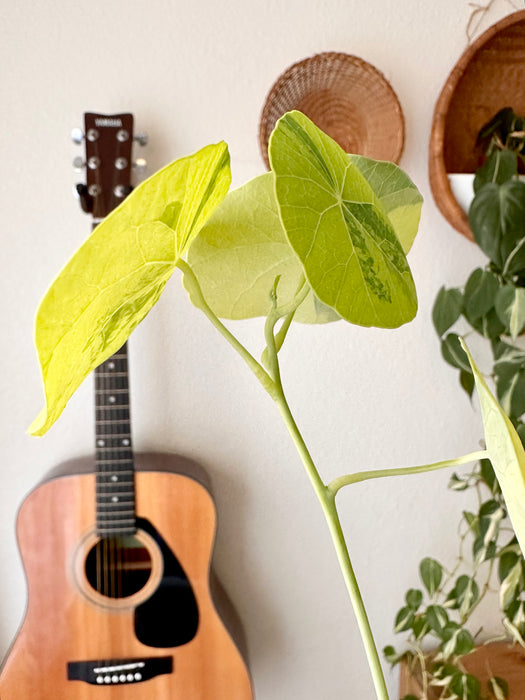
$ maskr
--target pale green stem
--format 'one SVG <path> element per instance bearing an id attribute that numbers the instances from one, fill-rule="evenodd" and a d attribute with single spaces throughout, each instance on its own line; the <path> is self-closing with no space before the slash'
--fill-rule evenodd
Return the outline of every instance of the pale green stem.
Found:
<path id="1" fill-rule="evenodd" d="M 328 486 L 328 490 L 335 496 L 340 489 L 344 486 L 372 479 L 394 476 L 399 476 L 415 474 L 457 466 L 487 458 L 489 455 L 486 450 L 481 450 L 457 458 L 426 465 L 412 467 L 378 470 L 374 470 L 341 476 L 333 480 Z"/>
<path id="2" fill-rule="evenodd" d="M 336 508 L 334 496 L 322 481 L 291 412 L 279 382 L 279 394 L 275 401 L 290 435 L 294 443 L 315 491 L 324 513 L 332 539 L 343 576 L 352 604 L 365 650 L 375 689 L 378 700 L 389 700 L 385 681 L 376 645 L 373 636 L 368 617 L 353 568 Z"/>
<path id="3" fill-rule="evenodd" d="M 199 283 L 190 266 L 181 258 L 177 261 L 177 266 L 184 273 L 186 281 L 187 288 L 191 295 L 193 303 L 199 307 L 214 326 L 242 358 L 255 375 L 265 389 L 273 398 L 275 391 L 275 385 L 271 378 L 262 366 L 257 361 L 224 325 L 214 313 L 207 303 L 202 293 Z"/>
<path id="4" fill-rule="evenodd" d="M 346 585 L 354 610 L 363 642 L 378 700 L 389 700 L 386 686 L 377 649 L 373 637 L 368 618 L 349 556 L 335 504 L 335 498 L 321 479 L 288 405 L 281 383 L 274 328 L 279 316 L 276 311 L 266 323 L 265 332 L 268 353 L 268 364 L 271 376 L 262 367 L 225 327 L 215 315 L 204 299 L 199 283 L 190 267 L 182 259 L 177 264 L 186 276 L 186 284 L 192 295 L 192 301 L 201 309 L 216 328 L 245 361 L 275 402 L 301 459 L 322 507 L 326 519 Z"/>
<path id="5" fill-rule="evenodd" d="M 267 347 L 267 363 L 269 374 L 228 330 L 216 316 L 206 302 L 194 273 L 184 260 L 179 260 L 177 266 L 185 273 L 187 287 L 191 293 L 193 302 L 202 310 L 211 322 L 248 365 L 259 381 L 275 402 L 302 461 L 323 510 L 333 542 L 343 576 L 357 620 L 378 700 L 389 700 L 385 681 L 379 657 L 364 604 L 353 569 L 335 503 L 336 494 L 343 486 L 361 481 L 388 476 L 413 474 L 462 464 L 488 456 L 484 450 L 457 459 L 419 467 L 363 472 L 334 479 L 328 487 L 324 484 L 314 463 L 289 407 L 283 390 L 277 353 L 284 338 L 276 338 L 274 331 L 276 323 L 283 316 L 278 312 L 274 299 L 274 310 L 269 314 L 265 326 L 265 336 Z M 289 310 L 290 322 L 295 310 Z M 289 328 L 287 323 L 284 334 Z"/>

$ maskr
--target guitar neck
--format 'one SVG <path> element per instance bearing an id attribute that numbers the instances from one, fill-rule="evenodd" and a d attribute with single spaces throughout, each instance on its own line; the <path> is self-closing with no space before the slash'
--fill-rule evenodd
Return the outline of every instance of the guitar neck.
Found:
<path id="1" fill-rule="evenodd" d="M 96 521 L 98 534 L 103 537 L 132 534 L 136 531 L 135 518 L 135 500 L 134 467 L 131 433 L 127 349 L 125 344 L 119 351 L 95 369 L 96 481 Z"/>

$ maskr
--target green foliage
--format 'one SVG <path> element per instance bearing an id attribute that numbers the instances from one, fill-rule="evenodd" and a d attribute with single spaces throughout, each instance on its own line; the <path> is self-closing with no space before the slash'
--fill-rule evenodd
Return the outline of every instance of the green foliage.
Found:
<path id="1" fill-rule="evenodd" d="M 440 289 L 433 308 L 433 323 L 441 342 L 442 355 L 446 362 L 459 371 L 460 386 L 471 397 L 475 386 L 474 375 L 460 349 L 459 335 L 465 335 L 473 331 L 487 340 L 492 353 L 492 371 L 486 372 L 494 382 L 498 399 L 520 438 L 525 438 L 525 352 L 514 344 L 525 331 L 525 184 L 518 179 L 518 165 L 525 162 L 525 137 L 521 127 L 525 122 L 508 107 L 498 113 L 480 133 L 480 142 L 486 146 L 489 156 L 476 174 L 474 186 L 475 195 L 468 215 L 475 240 L 489 258 L 486 267 L 473 270 L 463 288 Z M 488 554 L 478 542 L 480 556 Z"/>
<path id="2" fill-rule="evenodd" d="M 348 321 L 359 325 L 392 328 L 412 320 L 417 310 L 416 292 L 405 254 L 382 204 L 367 180 L 336 143 L 299 112 L 290 112 L 280 119 L 269 140 L 270 163 L 275 174 L 275 191 L 284 230 L 288 240 L 303 266 L 306 279 L 317 297 Z"/>
<path id="3" fill-rule="evenodd" d="M 289 244 L 281 222 L 273 173 L 266 173 L 250 181 L 227 195 L 214 212 L 189 250 L 188 259 L 208 304 L 220 318 L 241 319 L 268 315 L 272 305 L 270 293 L 275 280 L 279 276 L 278 294 L 280 306 L 285 307 L 292 302 L 304 276 L 302 263 Z M 422 197 L 408 176 L 396 165 L 359 156 L 346 155 L 347 160 L 358 168 L 373 189 L 406 253 L 414 240 L 419 222 Z M 324 305 L 311 289 L 295 312 L 294 321 L 306 323 L 323 323 L 342 319 L 334 309 Z"/>
<path id="4" fill-rule="evenodd" d="M 43 377 L 46 405 L 29 429 L 32 434 L 41 435 L 48 430 L 61 413 L 70 397 L 89 373 L 98 365 L 117 351 L 159 298 L 180 257 L 184 254 L 217 203 L 225 196 L 230 184 L 229 154 L 225 143 L 206 147 L 191 157 L 184 158 L 168 166 L 137 187 L 129 197 L 102 222 L 74 255 L 55 280 L 39 306 L 35 326 L 35 339 Z"/>
<path id="5" fill-rule="evenodd" d="M 484 694 L 479 682 L 461 669 L 461 656 L 473 649 L 474 641 L 466 627 L 472 612 L 485 595 L 491 581 L 493 571 L 497 570 L 499 579 L 499 601 L 506 635 L 522 644 L 525 633 L 525 608 L 522 599 L 525 589 L 525 565 L 522 554 L 525 546 L 525 519 L 522 505 L 525 500 L 525 454 L 522 443 L 525 427 L 522 418 L 525 411 L 525 353 L 513 344 L 525 328 L 525 184 L 517 180 L 518 162 L 523 160 L 525 145 L 522 120 L 507 108 L 497 114 L 481 132 L 480 141 L 488 145 L 488 158 L 476 175 L 474 183 L 475 196 L 469 211 L 469 220 L 476 242 L 489 258 L 486 268 L 473 270 L 462 289 L 440 289 L 434 305 L 432 321 L 441 340 L 442 354 L 446 362 L 458 370 L 461 387 L 471 396 L 475 385 L 479 397 L 489 460 L 482 460 L 473 473 L 465 476 L 453 475 L 449 486 L 457 492 L 476 487 L 480 503 L 477 513 L 463 511 L 459 561 L 439 591 L 443 596 L 427 608 L 428 635 L 438 636 L 440 653 L 448 664 L 448 671 L 423 668 L 431 683 L 443 685 L 447 692 L 445 696 L 476 700 L 483 697 L 504 700 L 510 690 L 502 678 L 491 678 Z M 459 323 L 488 340 L 492 353 L 492 375 L 501 407 L 494 398 L 485 380 L 456 331 Z M 508 513 L 517 537 L 506 543 L 500 541 Z M 469 571 L 465 573 L 464 546 L 467 536 L 471 542 Z M 443 609 L 458 616 L 447 623 Z M 490 494 L 484 501 L 481 495 L 481 487 Z M 413 640 L 420 643 L 411 626 Z"/>
<path id="6" fill-rule="evenodd" d="M 392 666 L 406 660 L 407 666 L 418 678 L 422 674 L 428 686 L 442 689 L 442 698 L 464 698 L 470 700 L 506 700 L 509 690 L 507 682 L 499 677 L 491 677 L 485 689 L 477 679 L 466 671 L 461 660 L 475 648 L 478 626 L 475 636 L 470 628 L 472 614 L 487 594 L 496 572 L 499 580 L 499 598 L 505 632 L 520 641 L 525 635 L 525 612 L 522 597 L 525 592 L 525 561 L 515 537 L 506 542 L 507 518 L 505 502 L 490 460 L 484 459 L 469 473 L 451 476 L 448 487 L 455 492 L 476 491 L 478 506 L 476 512 L 464 511 L 458 529 L 460 538 L 458 558 L 449 571 L 432 557 L 425 557 L 420 564 L 419 573 L 424 589 L 410 588 L 405 595 L 405 604 L 397 614 L 394 632 L 408 634 L 406 649 L 398 651 L 391 645 L 384 649 L 385 658 Z M 480 546 L 485 555 L 479 557 Z M 429 654 L 427 649 L 438 650 Z"/>
<path id="7" fill-rule="evenodd" d="M 141 185 L 99 225 L 60 273 L 38 309 L 35 334 L 44 383 L 46 406 L 29 430 L 39 436 L 49 429 L 86 375 L 118 349 L 159 298 L 174 269 L 188 259 L 192 302 L 216 315 L 237 319 L 270 314 L 287 318 L 277 344 L 279 348 L 293 318 L 310 324 L 345 319 L 351 322 L 393 328 L 412 319 L 417 307 L 415 288 L 405 256 L 416 234 L 422 199 L 412 182 L 397 166 L 349 156 L 301 113 L 293 112 L 280 119 L 269 142 L 274 172 L 258 177 L 226 196 L 230 183 L 229 157 L 226 145 L 209 146 L 193 156 L 175 161 Z"/>

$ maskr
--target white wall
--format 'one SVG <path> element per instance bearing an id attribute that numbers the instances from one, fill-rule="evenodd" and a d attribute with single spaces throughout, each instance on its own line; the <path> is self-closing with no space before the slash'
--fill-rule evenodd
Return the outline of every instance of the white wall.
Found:
<path id="1" fill-rule="evenodd" d="M 33 314 L 39 299 L 62 264 L 88 233 L 90 224 L 70 195 L 72 182 L 70 130 L 87 110 L 111 113 L 132 110 L 139 126 L 150 132 L 148 158 L 152 170 L 221 137 L 229 143 L 236 186 L 263 170 L 257 142 L 258 118 L 267 92 L 276 77 L 292 62 L 324 50 L 340 50 L 363 57 L 384 72 L 400 98 L 406 118 L 407 140 L 402 164 L 426 196 L 420 234 L 409 258 L 419 291 L 420 309 L 416 321 L 396 331 L 363 330 L 339 323 L 328 327 L 297 327 L 283 350 L 283 372 L 292 407 L 325 479 L 353 470 L 420 464 L 476 450 L 481 433 L 479 418 L 458 386 L 457 375 L 443 363 L 430 320 L 431 305 L 440 286 L 459 284 L 482 258 L 473 245 L 450 228 L 436 209 L 427 182 L 427 146 L 434 103 L 448 74 L 466 46 L 467 0 L 406 1 L 310 0 L 230 0 L 77 2 L 18 0 L 2 7 L 0 30 L 0 115 L 1 288 L 2 310 L 0 396 L 1 463 L 0 522 L 0 653 L 7 649 L 24 610 L 25 586 L 14 537 L 15 512 L 25 493 L 58 461 L 92 451 L 92 383 L 86 382 L 51 432 L 40 440 L 24 433 L 42 403 L 39 373 L 32 344 Z M 257 697 L 263 700 L 373 698 L 373 691 L 356 627 L 321 512 L 275 409 L 231 350 L 189 303 L 175 278 L 157 307 L 132 337 L 131 357 L 135 446 L 139 449 L 179 451 L 200 461 L 213 479 L 220 521 L 214 564 L 244 621 Z M 417 563 L 428 553 L 451 563 L 456 551 L 455 532 L 463 497 L 446 492 L 446 472 L 354 486 L 339 497 L 343 524 L 379 647 L 393 642 L 392 621 L 407 588 L 417 584 Z M 261 347 L 261 322 L 255 321 L 234 326 L 255 352 Z M 502 1 L 489 18 L 494 21 L 510 10 Z M 386 670 L 390 692 L 395 698 L 397 677 Z"/>

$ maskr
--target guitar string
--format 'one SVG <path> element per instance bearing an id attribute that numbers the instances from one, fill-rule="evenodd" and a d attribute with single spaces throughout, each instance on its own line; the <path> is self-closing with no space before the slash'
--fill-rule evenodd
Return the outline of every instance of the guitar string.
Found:
<path id="1" fill-rule="evenodd" d="M 95 545 L 96 584 L 98 592 L 103 593 L 105 588 L 103 561 L 103 539 L 99 539 Z M 87 153 L 88 149 L 88 125 L 86 120 L 85 128 L 86 148 L 86 171 L 89 172 L 89 157 Z M 97 140 L 93 141 L 89 141 L 94 153 L 94 157 L 100 157 L 100 152 Z M 98 503 L 98 491 L 95 487 L 95 498 L 97 513 L 97 517 L 99 512 Z M 96 169 L 95 185 L 101 186 L 99 173 Z M 98 403 L 97 392 L 95 391 L 95 419 L 96 421 L 97 407 Z M 97 469 L 96 484 L 99 480 L 98 475 L 100 468 L 97 462 Z M 98 381 L 97 373 L 95 371 L 95 389 Z M 98 437 L 98 426 L 96 423 L 96 437 Z M 92 227 L 93 231 L 97 224 L 93 223 Z M 91 215 L 94 215 L 93 210 Z"/>
<path id="2" fill-rule="evenodd" d="M 127 555 L 126 536 L 123 532 L 110 539 L 113 547 L 111 554 L 111 578 L 112 596 L 121 598 L 123 594 L 123 578 L 128 578 L 127 563 Z M 129 448 L 117 452 L 117 459 L 125 458 L 129 460 L 131 456 L 131 421 L 129 405 L 129 372 L 127 348 L 126 343 L 122 352 L 124 356 L 119 363 L 124 374 L 122 385 L 125 390 L 127 410 L 117 409 L 119 424 L 126 420 L 126 431 L 129 436 Z M 115 160 L 122 157 L 125 150 L 129 161 L 131 157 L 132 134 L 130 132 L 128 141 L 120 141 L 116 138 Z M 115 165 L 112 170 L 111 197 L 115 193 L 117 185 L 117 169 Z M 112 376 L 112 388 L 116 388 L 117 381 Z M 117 507 L 114 512 L 120 512 Z"/>
<path id="3" fill-rule="evenodd" d="M 97 553 L 102 549 L 102 563 L 99 556 L 97 563 L 97 577 L 102 576 L 104 585 L 97 584 L 104 595 L 114 597 L 118 593 L 115 589 L 115 578 L 114 574 L 115 562 L 115 549 L 118 545 L 115 535 L 111 530 L 109 534 L 101 533 L 102 547 L 99 546 Z M 96 138 L 93 150 L 99 162 L 95 170 L 95 180 L 99 190 L 99 197 L 104 198 L 101 203 L 102 209 L 106 216 L 108 207 L 104 201 L 105 197 L 113 197 L 116 175 L 114 164 L 112 170 L 112 181 L 110 191 L 106 193 L 102 180 L 101 169 L 103 165 L 101 156 L 100 141 Z M 105 372 L 98 372 L 98 383 L 102 390 L 102 403 L 99 398 L 101 393 L 97 392 L 96 405 L 103 406 L 111 388 Z M 99 493 L 103 489 L 103 501 L 107 500 L 108 490 L 105 472 L 108 471 L 106 467 L 98 465 L 101 476 Z M 119 149 L 120 142 L 116 138 L 115 142 L 117 146 L 115 158 L 120 156 Z M 109 433 L 113 433 L 112 425 Z M 121 419 L 119 414 L 117 420 Z M 105 414 L 105 410 L 100 412 Z M 113 444 L 113 438 L 110 443 Z"/>

